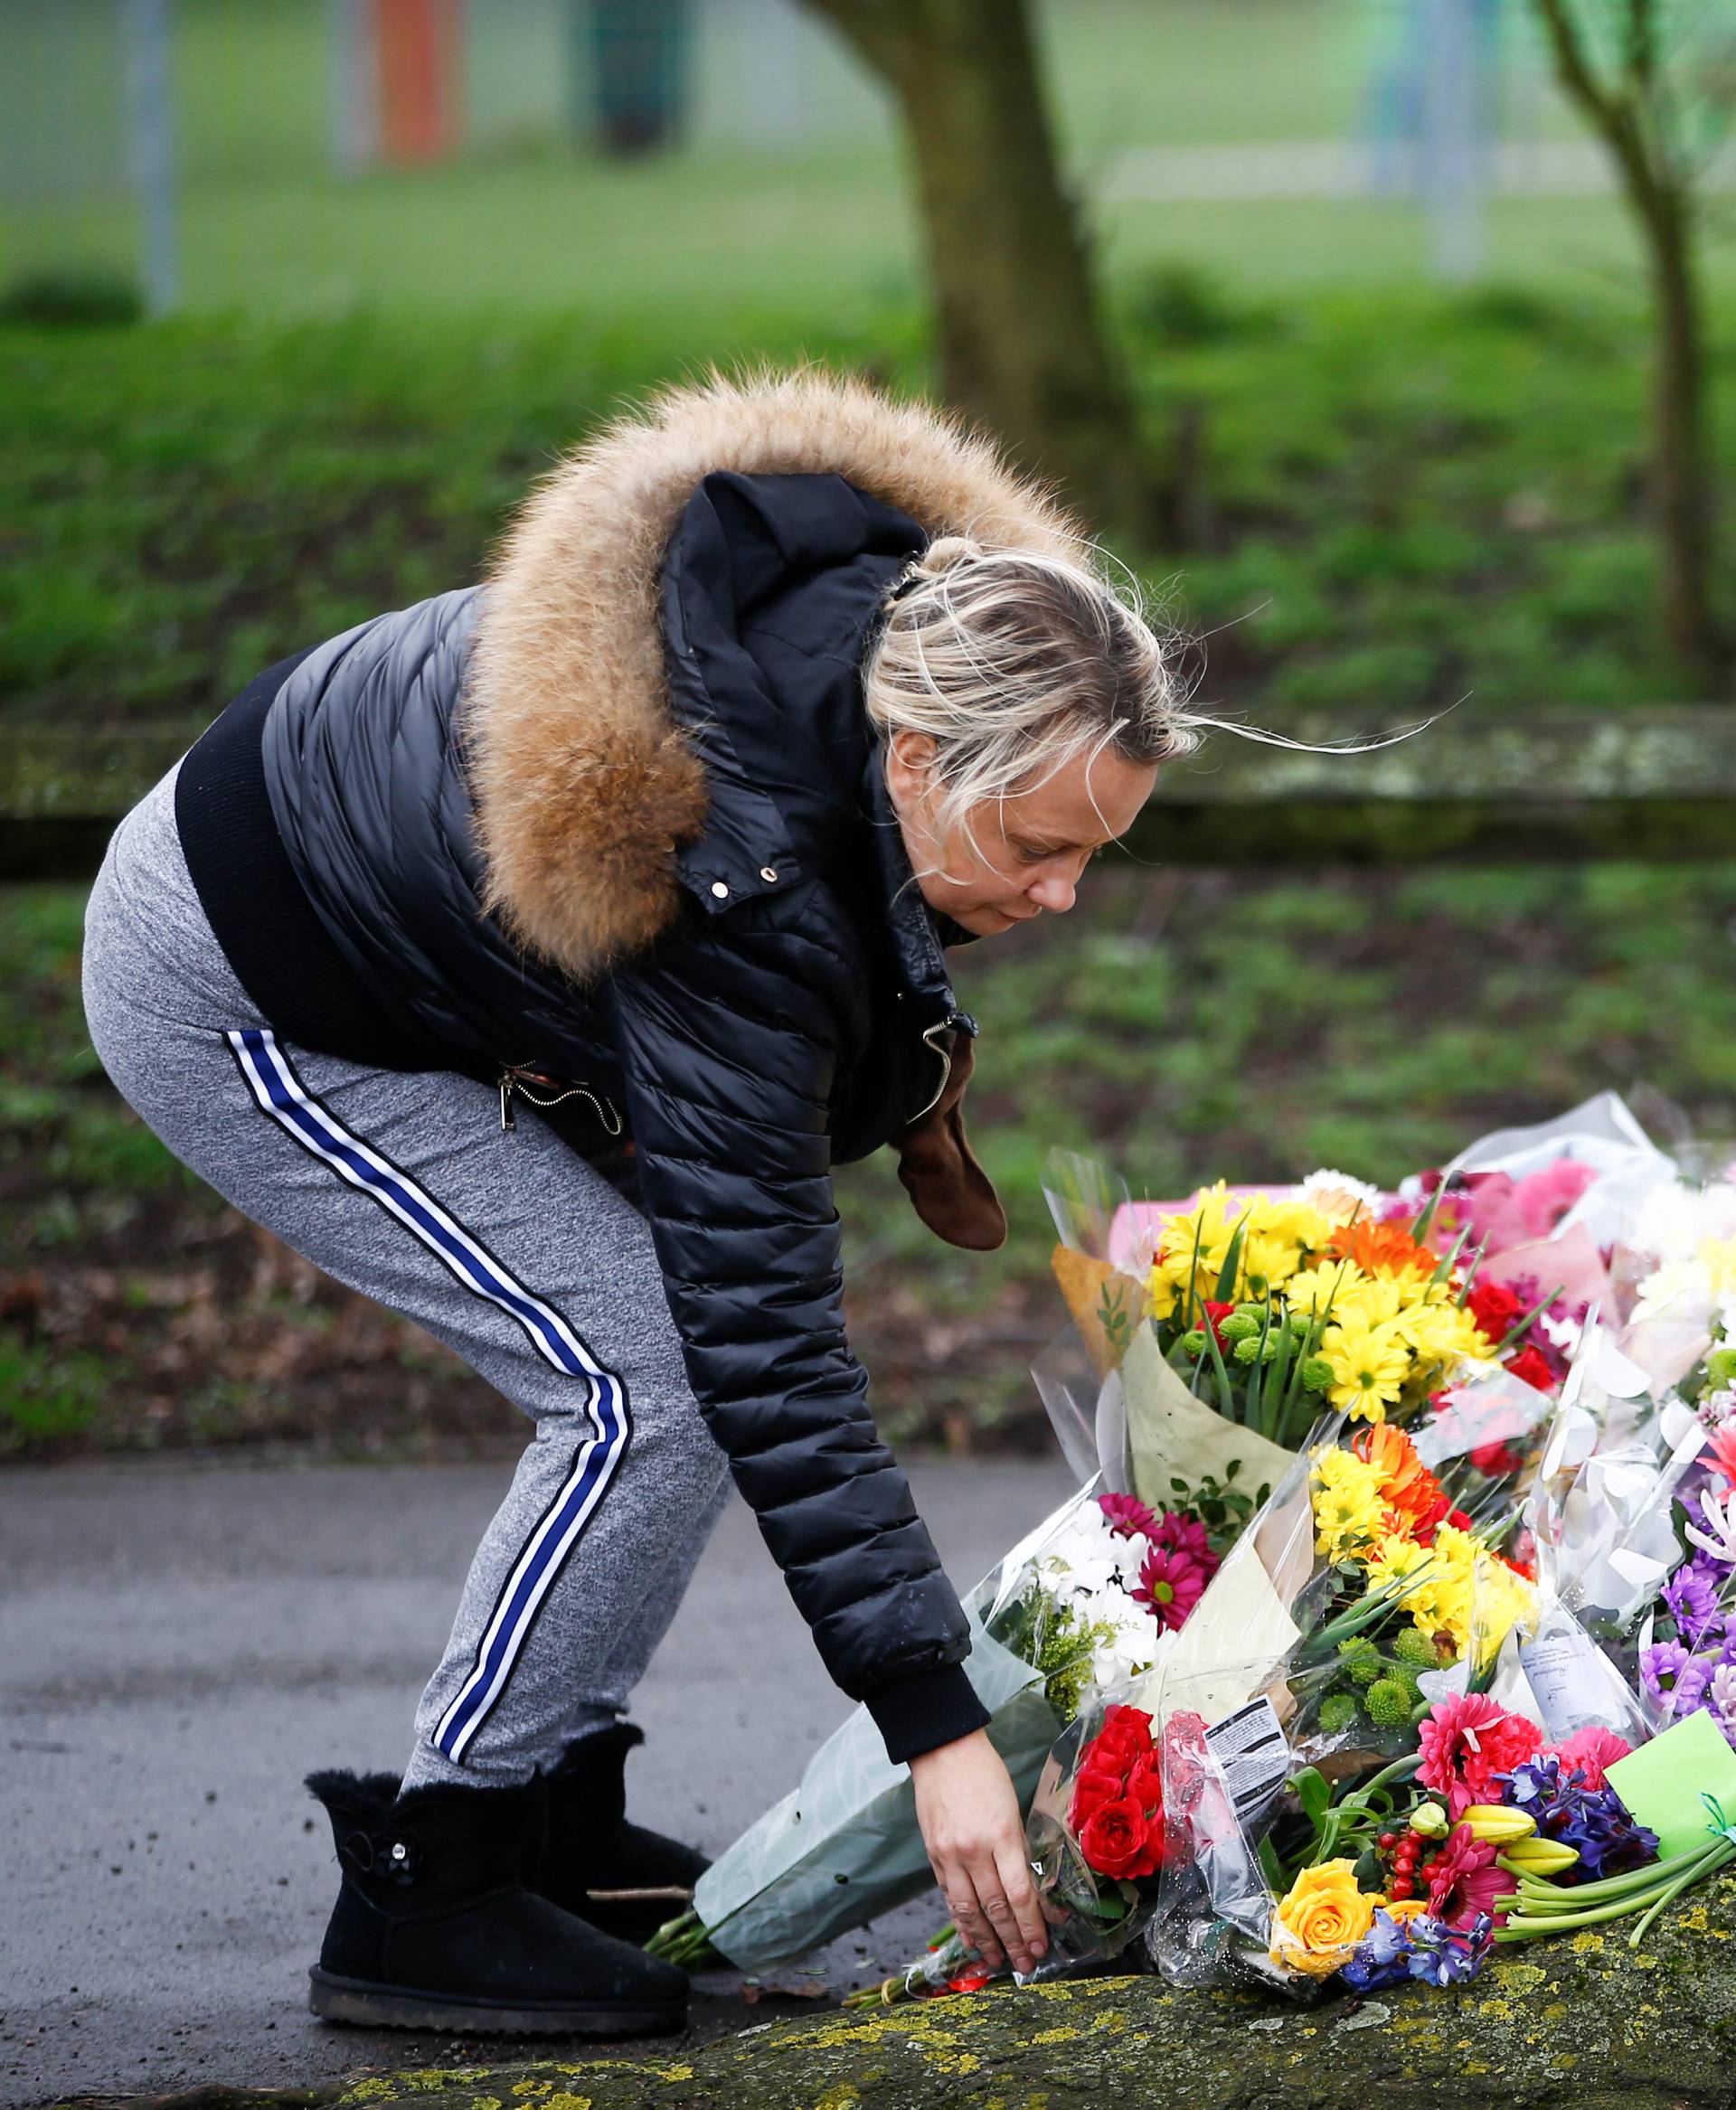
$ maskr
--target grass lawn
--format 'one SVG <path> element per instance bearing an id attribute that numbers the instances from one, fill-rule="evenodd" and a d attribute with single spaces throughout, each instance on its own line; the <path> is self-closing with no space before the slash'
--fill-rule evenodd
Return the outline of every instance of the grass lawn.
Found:
<path id="1" fill-rule="evenodd" d="M 1028 1362 L 1063 1324 L 1045 1267 L 1052 1234 L 1040 1190 L 1043 1158 L 1052 1145 L 1095 1151 L 1148 1196 L 1180 1195 L 1205 1178 L 1293 1178 L 1323 1161 L 1385 1182 L 1442 1158 L 1484 1128 L 1553 1114 L 1599 1088 L 1644 1087 L 1638 1108 L 1666 1141 L 1677 1118 L 1648 1095 L 1664 1094 L 1706 1135 L 1736 1136 L 1736 864 L 1693 871 L 1622 865 L 1380 878 L 1330 873 L 1288 880 L 1105 867 L 1069 921 L 959 956 L 959 994 L 984 1023 L 970 1113 L 973 1137 L 1008 1204 L 1013 1239 L 1001 1256 L 965 1256 L 939 1247 L 910 1213 L 890 1164 L 872 1161 L 839 1175 L 854 1336 L 876 1380 L 881 1419 L 896 1437 L 968 1445 L 1044 1441 Z M 324 1281 L 191 1181 L 114 1096 L 89 1048 L 78 1001 L 79 889 L 0 889 L 0 1456 L 293 1436 L 346 1452 L 489 1443 L 521 1434 L 511 1410 L 425 1338 Z"/>
<path id="2" fill-rule="evenodd" d="M 452 176 L 217 193 L 189 219 L 190 263 L 233 307 L 132 330 L 0 330 L 0 710 L 41 723 L 175 721 L 191 736 L 260 664 L 372 614 L 472 578 L 524 484 L 620 400 L 717 358 L 816 354 L 920 387 L 927 356 L 892 168 L 866 149 L 833 185 L 757 179 L 704 187 L 683 164 L 609 173 L 523 161 Z M 985 1022 L 972 1129 L 1011 1206 L 1013 1246 L 997 1258 L 948 1255 L 919 1229 L 885 1165 L 842 1177 L 855 1331 L 896 1435 L 1027 1441 L 1041 1427 L 1024 1366 L 1058 1327 L 1039 1168 L 1052 1144 L 1099 1150 L 1154 1195 L 1212 1177 L 1286 1177 L 1325 1159 L 1382 1180 L 1446 1154 L 1477 1130 L 1643 1081 L 1709 1131 L 1736 1132 L 1735 864 L 1694 871 L 1631 867 L 1267 880 L 1195 871 L 1106 870 L 1080 914 L 1031 944 L 965 955 L 960 994 Z M 1208 647 L 1204 699 L 1278 723 L 1301 705 L 1339 711 L 1346 732 L 1472 694 L 1471 710 L 1546 700 L 1606 709 L 1673 694 L 1653 626 L 1638 475 L 1646 343 L 1618 221 L 1602 205 L 1504 207 L 1493 231 L 1511 278 L 1454 297 L 1418 283 L 1409 215 L 1300 204 L 1106 215 L 1114 300 L 1155 448 L 1193 418 L 1203 436 L 1187 548 L 1125 553 Z M 512 1414 L 424 1340 L 328 1286 L 192 1183 L 113 1097 L 85 1039 L 77 997 L 78 889 L 0 890 L 0 1454 L 294 1435 L 344 1447 L 484 1441 L 515 1432 Z M 1736 315 L 1720 264 L 1715 323 L 1722 372 Z M 428 185 L 446 183 L 451 212 L 430 220 Z"/>
<path id="3" fill-rule="evenodd" d="M 697 311 L 684 323 L 586 316 L 379 312 L 288 325 L 241 315 L 111 331 L 0 330 L 0 706 L 17 719 L 174 720 L 196 729 L 259 664 L 371 614 L 476 577 L 492 538 L 528 481 L 624 397 L 720 358 L 822 356 L 912 386 L 927 379 L 918 312 L 898 303 L 837 312 L 821 325 L 774 309 Z M 1146 420 L 1159 457 L 1185 408 L 1203 430 L 1190 546 L 1159 554 L 1127 551 L 1185 625 L 1212 635 L 1207 696 L 1274 717 L 1301 704 L 1343 708 L 1347 729 L 1472 695 L 1479 702 L 1667 701 L 1674 683 L 1650 620 L 1651 552 L 1639 506 L 1646 343 L 1641 318 L 1627 301 L 1496 287 L 1455 297 L 1393 291 L 1258 298 L 1175 268 L 1127 276 L 1118 302 Z M 1720 306 L 1716 353 L 1727 358 L 1735 307 Z"/>

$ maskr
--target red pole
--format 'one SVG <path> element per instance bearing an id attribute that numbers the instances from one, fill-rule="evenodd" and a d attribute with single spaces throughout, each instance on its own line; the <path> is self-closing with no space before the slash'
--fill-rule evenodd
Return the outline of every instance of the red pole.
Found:
<path id="1" fill-rule="evenodd" d="M 459 101 L 458 75 L 460 47 L 459 0 L 373 0 L 380 100 L 380 134 L 384 159 L 391 165 L 413 165 L 442 158 L 458 145 Z"/>

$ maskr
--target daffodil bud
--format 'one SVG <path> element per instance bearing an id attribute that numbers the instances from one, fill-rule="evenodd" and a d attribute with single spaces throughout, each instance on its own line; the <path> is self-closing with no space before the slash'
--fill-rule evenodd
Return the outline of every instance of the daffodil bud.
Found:
<path id="1" fill-rule="evenodd" d="M 1460 1821 L 1469 1828 L 1474 1838 L 1482 1842 L 1505 1846 L 1530 1838 L 1535 1832 L 1535 1821 L 1527 1812 L 1505 1805 L 1473 1805 L 1464 1809 Z"/>
<path id="2" fill-rule="evenodd" d="M 1533 1836 L 1511 1842 L 1503 1848 L 1501 1861 L 1514 1870 L 1541 1877 L 1554 1876 L 1576 1865 L 1580 1858 L 1577 1849 L 1565 1843 Z"/>

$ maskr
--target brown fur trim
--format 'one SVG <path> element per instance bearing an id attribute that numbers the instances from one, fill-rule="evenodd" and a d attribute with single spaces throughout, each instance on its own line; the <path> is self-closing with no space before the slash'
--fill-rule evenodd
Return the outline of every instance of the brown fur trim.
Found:
<path id="1" fill-rule="evenodd" d="M 677 901 L 673 847 L 702 832 L 707 802 L 703 771 L 671 721 L 658 617 L 657 573 L 666 543 L 696 485 L 707 473 L 835 472 L 911 515 L 934 537 L 954 532 L 1036 550 L 1078 553 L 1083 532 L 1045 492 L 1010 471 L 993 445 L 927 404 L 894 402 L 858 381 L 811 371 L 675 388 L 595 434 L 533 493 L 508 532 L 491 578 L 473 654 L 462 721 L 462 739 L 486 872 L 486 904 L 525 947 L 581 980 L 649 942 L 673 918 Z"/>

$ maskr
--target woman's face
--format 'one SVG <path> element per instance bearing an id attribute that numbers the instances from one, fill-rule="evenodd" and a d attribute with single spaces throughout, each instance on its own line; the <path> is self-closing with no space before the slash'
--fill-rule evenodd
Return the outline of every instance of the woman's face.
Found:
<path id="1" fill-rule="evenodd" d="M 887 779 L 905 843 L 925 900 L 975 936 L 992 936 L 1044 912 L 1063 913 L 1072 907 L 1085 865 L 1098 850 L 1126 833 L 1154 788 L 1156 768 L 1133 764 L 1109 751 L 1080 756 L 1029 790 L 984 801 L 968 814 L 966 824 L 948 827 L 937 817 L 935 743 L 926 735 L 900 732 L 892 739 Z"/>

